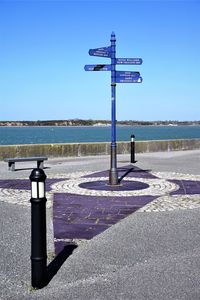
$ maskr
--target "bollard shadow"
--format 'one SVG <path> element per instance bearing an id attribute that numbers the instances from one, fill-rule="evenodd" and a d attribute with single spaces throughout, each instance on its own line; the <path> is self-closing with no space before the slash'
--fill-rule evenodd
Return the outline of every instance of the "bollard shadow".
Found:
<path id="1" fill-rule="evenodd" d="M 23 168 L 18 168 L 13 171 L 14 172 L 22 171 L 29 170 L 33 170 L 34 168 L 29 167 L 25 167 Z M 50 167 L 44 167 L 43 170 L 48 169 L 50 169 Z"/>
<path id="2" fill-rule="evenodd" d="M 52 279 L 57 273 L 63 264 L 67 259 L 73 252 L 78 246 L 75 244 L 70 244 L 66 246 L 63 249 L 55 258 L 47 267 L 47 273 L 46 284 L 44 285 L 48 285 L 49 283 Z"/>

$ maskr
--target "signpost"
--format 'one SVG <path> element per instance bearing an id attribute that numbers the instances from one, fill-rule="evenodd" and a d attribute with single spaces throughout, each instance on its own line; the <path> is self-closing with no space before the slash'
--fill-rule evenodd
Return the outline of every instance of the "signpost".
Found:
<path id="1" fill-rule="evenodd" d="M 117 166 L 117 158 L 116 135 L 116 83 L 142 83 L 142 78 L 139 72 L 135 71 L 116 71 L 116 64 L 121 65 L 141 65 L 143 61 L 141 58 L 116 58 L 116 40 L 114 32 L 112 32 L 111 37 L 111 46 L 107 47 L 98 48 L 89 50 L 89 55 L 103 57 L 112 59 L 110 65 L 97 64 L 99 65 L 85 65 L 85 71 L 111 71 L 111 160 L 109 176 L 109 185 L 119 185 Z"/>

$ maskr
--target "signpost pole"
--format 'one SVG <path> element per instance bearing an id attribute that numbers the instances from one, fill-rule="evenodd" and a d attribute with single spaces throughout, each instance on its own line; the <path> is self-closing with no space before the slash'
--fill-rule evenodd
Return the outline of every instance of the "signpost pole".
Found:
<path id="1" fill-rule="evenodd" d="M 140 73 L 137 71 L 116 71 L 116 64 L 123 65 L 141 65 L 143 61 L 141 58 L 116 58 L 116 41 L 115 34 L 116 33 L 112 32 L 111 37 L 111 46 L 92 49 L 89 49 L 89 55 L 94 56 L 105 58 L 111 58 L 111 64 L 109 65 L 100 64 L 96 65 L 85 65 L 85 71 L 111 71 L 111 152 L 110 161 L 109 180 L 109 184 L 114 186 L 119 184 L 117 165 L 117 155 L 116 132 L 116 83 L 142 83 L 142 77 L 140 77 Z"/>
<path id="2" fill-rule="evenodd" d="M 116 40 L 114 32 L 112 32 L 111 37 L 111 88 L 111 129 L 112 133 L 111 142 L 111 162 L 109 176 L 109 184 L 112 185 L 118 185 L 118 180 L 117 161 L 117 157 L 116 136 L 116 73 L 115 69 L 116 63 Z"/>

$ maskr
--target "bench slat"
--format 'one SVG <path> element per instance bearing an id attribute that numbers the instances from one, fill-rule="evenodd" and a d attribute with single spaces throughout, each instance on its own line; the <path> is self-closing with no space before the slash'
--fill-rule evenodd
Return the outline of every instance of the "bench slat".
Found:
<path id="1" fill-rule="evenodd" d="M 4 161 L 7 162 L 16 162 L 31 161 L 41 161 L 48 160 L 48 158 L 46 157 L 23 157 L 19 158 L 5 158 Z"/>

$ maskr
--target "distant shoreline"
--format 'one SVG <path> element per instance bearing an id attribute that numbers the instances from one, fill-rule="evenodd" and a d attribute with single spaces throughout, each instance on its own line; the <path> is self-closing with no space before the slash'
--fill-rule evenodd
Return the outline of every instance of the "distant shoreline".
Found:
<path id="1" fill-rule="evenodd" d="M 53 127 L 51 126 L 58 127 L 107 127 L 111 126 L 111 122 L 107 120 L 80 120 L 74 119 L 76 120 L 58 120 L 36 121 L 0 121 L 0 127 Z M 173 120 L 165 121 L 135 121 L 129 120 L 127 121 L 117 121 L 117 126 L 180 126 L 184 125 L 184 126 L 188 125 L 189 126 L 196 126 L 200 125 L 200 121 L 171 121 Z"/>
<path id="2" fill-rule="evenodd" d="M 0 128 L 28 128 L 32 127 L 41 128 L 48 128 L 52 127 L 59 128 L 99 128 L 97 127 L 107 128 L 111 127 L 111 125 L 103 126 L 105 125 L 100 125 L 96 126 L 92 125 L 73 125 L 69 126 L 63 125 L 24 125 L 0 125 Z M 185 126 L 191 126 L 189 127 L 196 126 L 200 126 L 200 124 L 174 124 L 170 125 L 162 124 L 156 125 L 152 124 L 148 125 L 137 124 L 131 125 L 126 124 L 128 125 L 117 124 L 116 126 L 119 127 L 131 127 L 133 126 L 138 127 L 142 126 L 147 127 L 161 127 L 165 126 L 168 127 Z"/>

